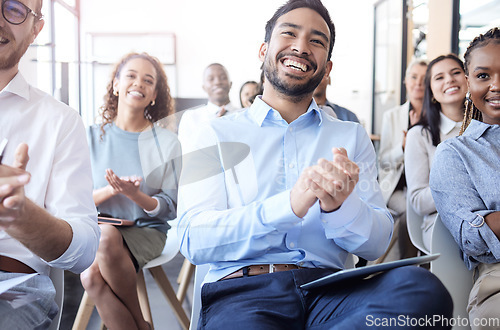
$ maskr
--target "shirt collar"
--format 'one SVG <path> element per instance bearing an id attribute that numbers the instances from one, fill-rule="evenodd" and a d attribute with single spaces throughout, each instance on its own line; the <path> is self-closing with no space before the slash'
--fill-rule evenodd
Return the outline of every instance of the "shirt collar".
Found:
<path id="1" fill-rule="evenodd" d="M 209 113 L 214 115 L 218 113 L 220 109 L 220 107 L 210 102 L 208 102 L 206 108 Z"/>
<path id="2" fill-rule="evenodd" d="M 278 118 L 282 121 L 282 117 L 280 116 L 278 111 L 274 109 L 262 100 L 262 96 L 260 95 L 255 98 L 253 103 L 249 109 L 249 114 L 258 125 L 261 126 L 266 118 L 270 116 L 276 117 L 276 113 Z M 314 113 L 318 119 L 318 126 L 320 126 L 322 122 L 322 118 L 321 113 L 317 104 L 313 99 L 308 108 L 306 112 L 300 116 L 297 120 L 304 116 L 308 116 L 312 113 Z"/>
<path id="3" fill-rule="evenodd" d="M 440 113 L 441 122 L 440 127 L 440 131 L 443 135 L 447 135 L 449 133 L 456 127 L 460 128 L 462 123 L 463 122 L 456 122 L 447 117 L 441 112 Z"/>
<path id="4" fill-rule="evenodd" d="M 474 139 L 476 140 L 480 138 L 488 129 L 500 129 L 499 125 L 490 125 L 474 119 L 472 119 L 467 128 L 463 134 L 463 136 L 469 136 Z"/>
<path id="5" fill-rule="evenodd" d="M 220 111 L 222 107 L 216 105 L 210 102 L 207 102 L 207 104 L 206 108 L 208 111 L 210 113 L 214 115 L 215 115 Z M 224 105 L 225 110 L 228 111 L 232 111 L 236 109 L 236 107 L 230 103 Z"/>
<path id="6" fill-rule="evenodd" d="M 2 91 L 0 91 L 0 94 L 7 93 L 11 93 L 19 96 L 27 100 L 29 100 L 29 85 L 19 71 L 14 77 Z"/>

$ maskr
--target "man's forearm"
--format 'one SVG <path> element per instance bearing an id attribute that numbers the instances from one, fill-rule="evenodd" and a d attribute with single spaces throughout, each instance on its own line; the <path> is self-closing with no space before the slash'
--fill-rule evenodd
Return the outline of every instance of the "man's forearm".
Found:
<path id="1" fill-rule="evenodd" d="M 51 261 L 60 257 L 67 249 L 72 241 L 73 233 L 71 227 L 66 221 L 56 218 L 30 200 L 26 199 L 25 209 L 22 215 L 11 224 L 6 230 L 9 235 L 23 244 L 31 251 L 46 261 Z"/>

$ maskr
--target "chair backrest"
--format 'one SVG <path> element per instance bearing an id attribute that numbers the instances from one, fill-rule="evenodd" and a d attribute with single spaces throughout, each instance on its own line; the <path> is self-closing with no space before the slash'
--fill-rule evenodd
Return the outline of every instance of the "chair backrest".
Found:
<path id="1" fill-rule="evenodd" d="M 431 243 L 431 254 L 438 253 L 442 255 L 431 263 L 431 272 L 435 274 L 442 282 L 450 293 L 453 300 L 454 308 L 453 316 L 455 320 L 459 317 L 462 318 L 468 318 L 468 314 L 466 310 L 468 299 L 473 283 L 473 278 L 472 271 L 468 270 L 463 261 L 461 255 L 461 251 L 450 233 L 443 223 L 439 215 L 438 215 L 433 229 Z M 457 326 L 452 329 L 470 329 L 470 326 Z"/>
<path id="2" fill-rule="evenodd" d="M 350 253 L 348 255 L 345 263 L 345 267 L 346 269 L 355 268 L 358 261 L 359 261 L 359 257 Z"/>
<path id="3" fill-rule="evenodd" d="M 407 198 L 407 204 L 406 213 L 407 217 L 406 217 L 408 233 L 411 241 L 414 246 L 422 252 L 429 255 L 430 251 L 425 247 L 423 240 L 423 233 L 422 228 L 423 220 L 423 216 L 418 215 L 414 210 L 410 202 L 410 198 Z"/>
<path id="4" fill-rule="evenodd" d="M 194 283 L 193 290 L 193 296 L 192 307 L 191 320 L 189 329 L 197 329 L 198 321 L 201 308 L 201 286 L 204 279 L 210 268 L 209 264 L 205 264 L 196 266 Z"/>
<path id="5" fill-rule="evenodd" d="M 56 316 L 53 320 L 48 330 L 58 330 L 60 323 L 62 315 L 62 311 L 64 298 L 64 270 L 55 268 L 50 268 L 50 277 L 53 283 L 56 290 L 55 302 L 56 302 L 59 308 L 58 314 Z"/>

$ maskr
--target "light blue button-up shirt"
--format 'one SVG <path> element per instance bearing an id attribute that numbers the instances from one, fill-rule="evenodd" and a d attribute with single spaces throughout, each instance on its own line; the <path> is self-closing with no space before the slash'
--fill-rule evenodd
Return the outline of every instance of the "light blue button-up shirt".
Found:
<path id="1" fill-rule="evenodd" d="M 430 186 L 437 210 L 444 224 L 450 231 L 463 253 L 463 258 L 468 268 L 472 269 L 480 263 L 500 263 L 500 244 L 499 240 L 484 221 L 484 217 L 490 213 L 500 210 L 500 125 L 489 125 L 473 119 L 462 136 L 444 141 L 437 148 L 430 176 Z"/>
<path id="2" fill-rule="evenodd" d="M 257 97 L 255 101 L 248 110 L 217 119 L 200 128 L 199 151 L 187 154 L 183 159 L 183 170 L 180 183 L 178 213 L 179 222 L 178 229 L 182 253 L 194 264 L 211 263 L 211 268 L 205 282 L 215 281 L 246 265 L 278 263 L 293 263 L 301 266 L 342 269 L 349 252 L 369 260 L 377 259 L 386 249 L 392 234 L 393 220 L 386 208 L 376 179 L 375 154 L 373 146 L 363 127 L 356 123 L 339 121 L 327 115 L 312 101 L 306 113 L 289 124 L 273 109 Z M 323 214 L 317 201 L 304 218 L 297 217 L 292 211 L 290 201 L 290 191 L 305 168 L 317 163 L 319 158 L 332 159 L 332 150 L 335 146 L 345 148 L 350 159 L 357 163 L 360 168 L 359 182 L 354 190 L 337 211 Z"/>

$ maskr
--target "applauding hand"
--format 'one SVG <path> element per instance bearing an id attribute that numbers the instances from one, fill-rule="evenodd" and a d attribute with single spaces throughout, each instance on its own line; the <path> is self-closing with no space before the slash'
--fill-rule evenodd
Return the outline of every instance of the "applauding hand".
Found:
<path id="1" fill-rule="evenodd" d="M 342 148 L 332 148 L 333 158 L 331 162 L 325 159 L 319 159 L 317 164 L 305 169 L 292 189 L 291 194 L 291 203 L 292 209 L 298 217 L 303 217 L 318 198 L 319 200 L 321 209 L 326 212 L 337 210 L 351 193 L 359 180 L 359 167 L 348 158 L 346 150 Z"/>

